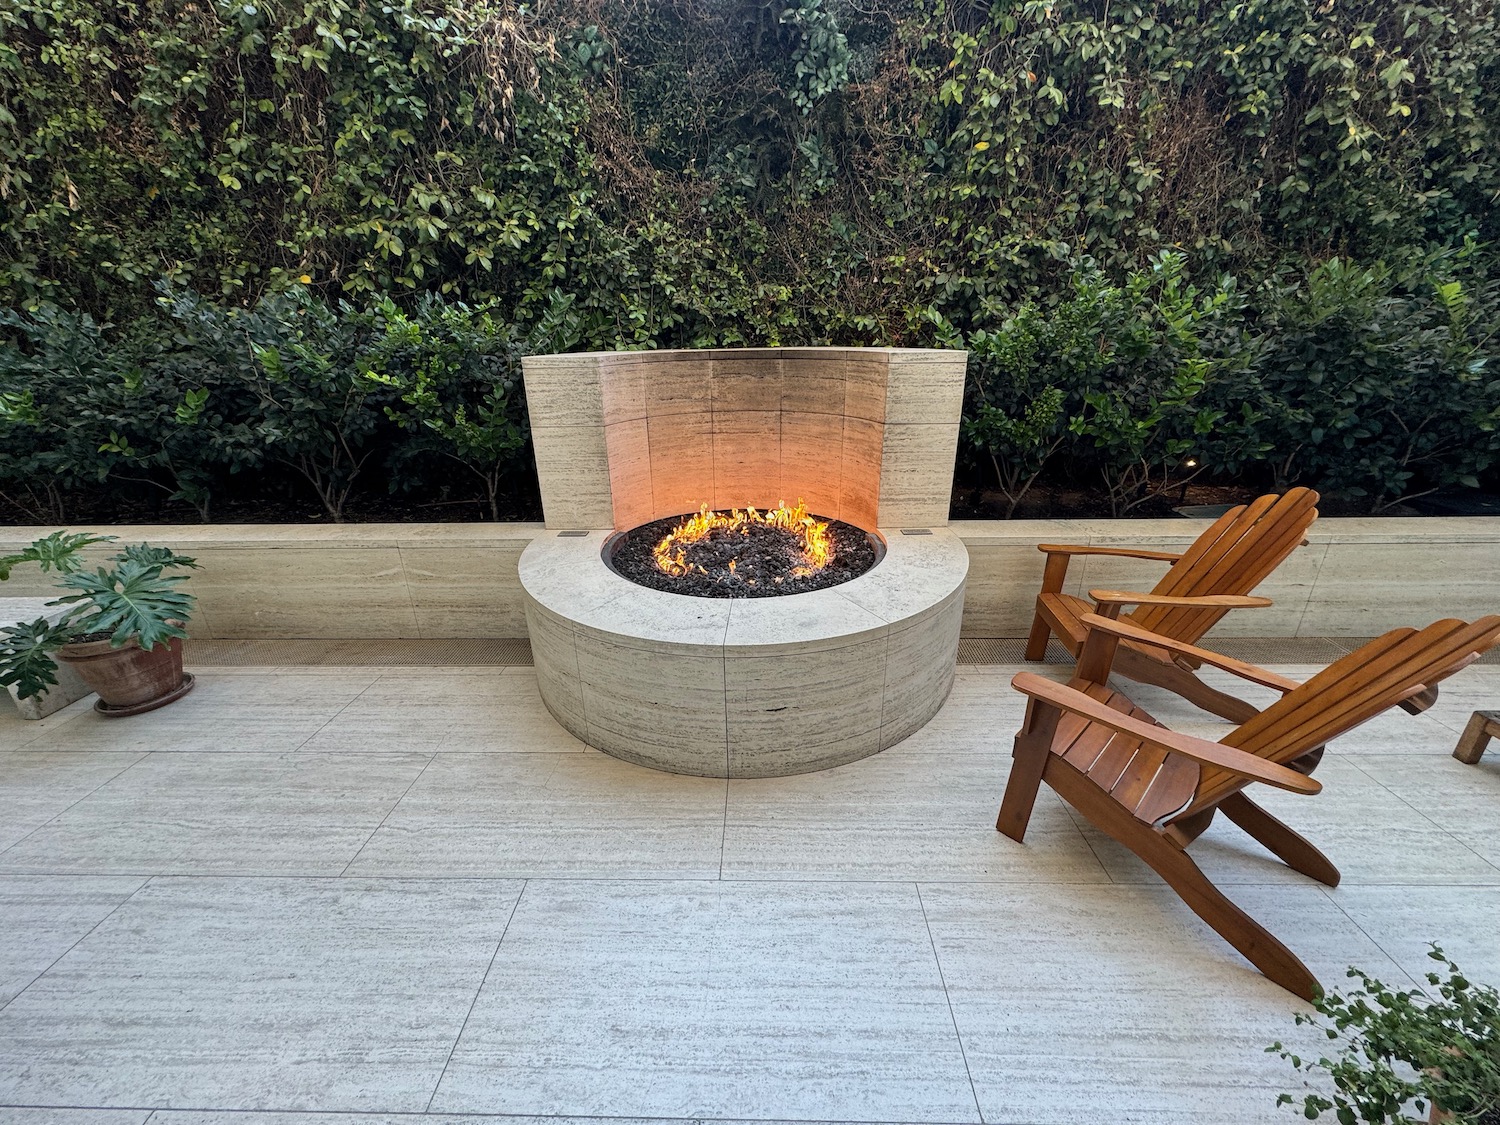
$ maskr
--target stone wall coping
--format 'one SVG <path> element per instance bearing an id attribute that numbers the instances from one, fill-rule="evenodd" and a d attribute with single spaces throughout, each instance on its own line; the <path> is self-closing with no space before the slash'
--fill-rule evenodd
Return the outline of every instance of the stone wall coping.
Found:
<path id="1" fill-rule="evenodd" d="M 544 532 L 542 523 L 513 522 L 505 523 L 213 524 L 102 525 L 77 524 L 0 527 L 0 551 L 15 551 L 56 530 L 116 535 L 122 543 L 146 541 L 175 547 L 296 548 L 420 548 L 511 546 L 528 542 Z M 1031 545 L 1043 542 L 1074 543 L 1092 545 L 1174 541 L 1191 542 L 1212 521 L 1197 519 L 1159 519 L 955 520 L 947 528 L 970 544 Z M 1312 544 L 1401 543 L 1500 543 L 1500 517 L 1325 517 L 1313 526 L 1308 537 Z"/>
<path id="2" fill-rule="evenodd" d="M 526 357 L 528 364 L 541 367 L 564 368 L 577 365 L 579 361 L 597 361 L 602 359 L 676 362 L 680 361 L 749 358 L 784 359 L 827 359 L 843 355 L 878 355 L 917 361 L 925 357 L 947 359 L 955 355 L 968 356 L 965 349 L 830 346 L 799 347 L 684 349 L 654 350 L 649 349 L 566 353 Z"/>

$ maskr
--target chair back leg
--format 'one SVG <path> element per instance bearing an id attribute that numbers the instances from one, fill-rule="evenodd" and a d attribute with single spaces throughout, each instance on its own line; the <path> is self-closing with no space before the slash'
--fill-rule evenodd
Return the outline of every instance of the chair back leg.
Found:
<path id="1" fill-rule="evenodd" d="M 1319 982 L 1295 954 L 1214 886 L 1186 853 L 1150 826 L 1138 820 L 1088 778 L 1065 762 L 1055 761 L 1047 777 L 1050 785 L 1097 827 L 1136 854 L 1169 884 L 1186 905 L 1269 979 L 1309 1002 L 1322 991 Z"/>

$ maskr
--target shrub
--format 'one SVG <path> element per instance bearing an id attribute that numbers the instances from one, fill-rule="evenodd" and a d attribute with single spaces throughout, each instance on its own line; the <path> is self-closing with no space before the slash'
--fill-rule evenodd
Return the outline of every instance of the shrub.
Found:
<path id="1" fill-rule="evenodd" d="M 1470 981 L 1435 945 L 1428 956 L 1446 966 L 1447 977 L 1429 971 L 1425 979 L 1434 992 L 1394 990 L 1355 967 L 1347 973 L 1360 984 L 1346 995 L 1327 993 L 1313 1003 L 1317 1016 L 1298 1014 L 1295 1022 L 1312 1026 L 1341 1048 L 1334 1058 L 1304 1059 L 1275 1043 L 1270 1047 L 1300 1072 L 1323 1072 L 1333 1081 L 1333 1095 L 1306 1094 L 1299 1107 L 1304 1117 L 1313 1121 L 1331 1109 L 1341 1125 L 1416 1123 L 1406 1112 L 1412 1106 L 1425 1115 L 1432 1106 L 1451 1115 L 1450 1125 L 1496 1125 L 1500 1120 L 1500 995 L 1494 988 Z M 1296 1098 L 1283 1093 L 1278 1104 L 1295 1104 Z"/>

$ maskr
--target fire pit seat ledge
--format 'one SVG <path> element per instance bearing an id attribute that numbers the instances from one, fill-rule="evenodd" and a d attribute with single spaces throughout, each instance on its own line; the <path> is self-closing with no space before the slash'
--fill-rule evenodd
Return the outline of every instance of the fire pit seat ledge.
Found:
<path id="1" fill-rule="evenodd" d="M 521 556 L 520 575 L 536 671 L 543 700 L 557 721 L 586 744 L 624 760 L 674 773 L 722 777 L 765 777 L 810 772 L 854 761 L 887 748 L 917 731 L 937 712 L 952 688 L 968 559 L 961 540 L 945 527 L 916 536 L 885 529 L 886 555 L 866 574 L 835 587 L 774 598 L 716 599 L 677 595 L 637 585 L 608 569 L 601 554 L 609 530 L 571 536 L 548 532 L 534 540 Z"/>

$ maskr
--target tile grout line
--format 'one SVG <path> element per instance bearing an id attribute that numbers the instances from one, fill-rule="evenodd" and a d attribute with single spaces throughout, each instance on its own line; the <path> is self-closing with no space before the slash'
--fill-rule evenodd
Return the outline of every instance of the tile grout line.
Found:
<path id="1" fill-rule="evenodd" d="M 949 1012 L 957 1043 L 975 1104 L 978 1121 L 984 1123 L 984 1113 L 979 1101 L 973 1076 L 968 1064 L 966 1051 L 951 997 L 948 991 L 940 957 L 922 896 L 919 883 L 913 881 L 912 886 L 917 898 L 937 970 L 940 983 Z"/>
<path id="2" fill-rule="evenodd" d="M 1380 941 L 1363 926 L 1342 906 L 1332 892 L 1333 889 L 1318 882 L 1317 888 L 1342 916 L 1346 918 L 1351 926 L 1370 941 L 1391 963 L 1401 975 L 1407 978 L 1416 987 L 1421 989 L 1422 985 L 1408 972 L 1395 955 L 1390 952 Z"/>
<path id="3" fill-rule="evenodd" d="M 911 1125 L 908 1119 L 870 1118 L 861 1119 L 801 1118 L 764 1118 L 758 1119 L 702 1115 L 641 1118 L 616 1114 L 593 1114 L 461 1111 L 441 1114 L 444 1120 L 483 1122 L 518 1122 L 533 1125 L 537 1122 L 553 1122 L 562 1125 L 572 1122 L 617 1122 L 622 1125 L 649 1125 L 660 1123 L 683 1125 L 752 1125 L 758 1120 L 771 1125 Z M 313 1120 L 324 1118 L 375 1118 L 383 1125 L 388 1122 L 420 1121 L 433 1116 L 423 1111 L 397 1111 L 342 1109 L 314 1110 L 281 1108 L 255 1109 L 202 1106 L 147 1107 L 137 1106 L 70 1106 L 0 1103 L 0 1109 L 62 1109 L 73 1111 L 135 1112 L 148 1114 L 139 1125 L 148 1125 L 159 1115 L 208 1114 L 228 1116 L 254 1115 L 257 1119 L 268 1114 L 303 1117 Z M 975 1122 L 933 1121 L 922 1125 L 975 1125 Z M 1047 1125 L 1042 1122 L 1016 1120 L 994 1125 Z"/>
<path id="4" fill-rule="evenodd" d="M 398 807 L 401 802 L 425 773 L 437 756 L 436 751 L 429 755 L 426 761 L 402 793 L 387 811 L 379 822 L 341 870 L 338 877 L 342 878 L 348 874 L 349 869 Z"/>
<path id="5" fill-rule="evenodd" d="M 157 877 L 153 875 L 145 878 L 140 885 L 118 903 L 103 917 L 91 927 L 30 981 L 9 1000 L 0 1005 L 1 1013 L 18 999 L 79 945 L 90 936 L 111 917 L 129 902 Z"/>
<path id="6" fill-rule="evenodd" d="M 1431 825 L 1445 837 L 1468 852 L 1479 862 L 1500 874 L 1500 867 L 1484 856 L 1447 828 L 1444 824 L 1407 801 L 1401 793 L 1389 787 L 1376 776 L 1358 765 L 1353 759 L 1357 755 L 1345 754 L 1340 760 L 1352 766 L 1368 780 L 1386 793 L 1402 806 Z M 1402 755 L 1368 755 L 1372 757 L 1391 757 L 1402 758 Z"/>
<path id="7" fill-rule="evenodd" d="M 317 728 L 288 752 L 293 753 L 301 752 L 303 748 L 326 729 L 370 690 L 385 677 L 386 672 L 378 671 L 368 684 Z"/>
<path id="8" fill-rule="evenodd" d="M 432 1107 L 452 1060 L 496 960 L 508 931 L 526 891 L 529 887 L 530 879 L 523 880 L 522 885 L 483 974 L 440 1073 L 431 1095 L 423 1113 L 432 1113 Z"/>
<path id="9" fill-rule="evenodd" d="M 0 849 L 0 862 L 3 862 L 3 855 L 54 822 L 59 818 L 137 765 L 158 752 L 148 751 L 139 751 L 139 757 L 127 764 L 51 817 L 11 843 Z M 49 751 L 53 753 L 71 753 L 67 751 Z"/>

